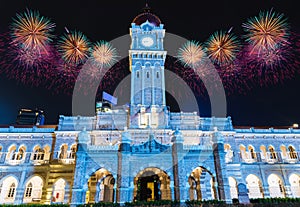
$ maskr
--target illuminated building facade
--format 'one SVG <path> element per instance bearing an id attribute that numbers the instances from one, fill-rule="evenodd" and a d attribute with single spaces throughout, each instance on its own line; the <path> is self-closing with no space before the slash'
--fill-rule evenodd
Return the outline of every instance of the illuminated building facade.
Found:
<path id="1" fill-rule="evenodd" d="M 104 201 L 121 203 L 137 200 L 199 200 L 219 199 L 231 203 L 235 198 L 244 203 L 248 203 L 250 198 L 287 197 L 300 197 L 300 173 L 299 158 L 300 130 L 291 128 L 285 129 L 263 129 L 247 128 L 239 129 L 232 126 L 231 118 L 203 118 L 196 113 L 170 112 L 166 106 L 165 89 L 164 64 L 167 52 L 163 46 L 165 31 L 160 19 L 147 8 L 134 19 L 130 29 L 132 41 L 129 53 L 131 77 L 131 105 L 126 109 L 97 110 L 95 117 L 72 117 L 60 116 L 58 126 L 36 126 L 28 128 L 19 126 L 0 127 L 0 203 L 70 203 L 74 205 Z"/>

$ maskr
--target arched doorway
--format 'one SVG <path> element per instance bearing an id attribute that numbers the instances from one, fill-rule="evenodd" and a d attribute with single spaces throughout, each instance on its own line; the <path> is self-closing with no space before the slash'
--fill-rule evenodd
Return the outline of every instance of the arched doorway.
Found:
<path id="1" fill-rule="evenodd" d="M 171 200 L 170 179 L 170 177 L 163 171 L 157 168 L 146 168 L 146 169 L 138 173 L 134 180 L 134 200 L 137 201 L 142 201 L 163 200 Z"/>
<path id="2" fill-rule="evenodd" d="M 250 174 L 249 174 L 246 179 L 247 186 L 249 194 L 248 192 L 248 194 L 250 199 L 253 198 L 264 198 L 263 191 L 262 185 L 260 180 L 256 175 Z"/>
<path id="3" fill-rule="evenodd" d="M 0 182 L 0 204 L 13 204 L 15 200 L 16 195 L 16 191 L 18 184 L 18 182 L 15 177 L 11 176 L 8 177 L 4 179 L 4 180 Z"/>
<path id="4" fill-rule="evenodd" d="M 43 182 L 42 178 L 38 176 L 35 176 L 33 177 L 27 181 L 25 190 L 23 199 L 23 203 L 28 203 L 38 201 L 38 203 L 41 199 L 42 195 Z"/>
<path id="5" fill-rule="evenodd" d="M 278 175 L 274 174 L 271 174 L 268 178 L 268 180 L 270 196 L 271 197 L 275 198 L 276 197 L 284 198 L 285 196 L 285 192 L 283 183 L 281 179 Z"/>
<path id="6" fill-rule="evenodd" d="M 291 174 L 289 178 L 289 180 L 291 187 L 292 196 L 297 198 L 300 197 L 300 179 L 299 175 L 295 174 Z"/>
<path id="7" fill-rule="evenodd" d="M 115 180 L 112 174 L 107 170 L 103 168 L 102 168 L 97 171 L 89 178 L 88 183 L 88 190 L 86 194 L 86 203 L 111 202 L 115 201 L 114 200 L 114 190 Z"/>
<path id="8" fill-rule="evenodd" d="M 53 187 L 53 191 L 52 202 L 55 203 L 64 203 L 65 193 L 66 181 L 63 179 L 62 178 L 58 179 L 54 184 Z"/>
<path id="9" fill-rule="evenodd" d="M 231 177 L 228 177 L 229 187 L 230 185 L 230 191 L 231 199 L 238 199 L 238 193 L 237 180 L 236 182 L 235 178 Z"/>
<path id="10" fill-rule="evenodd" d="M 211 175 L 213 174 L 203 167 L 198 167 L 194 169 L 189 177 L 188 181 L 190 186 L 189 193 L 190 200 L 209 200 L 216 199 L 215 178 Z"/>

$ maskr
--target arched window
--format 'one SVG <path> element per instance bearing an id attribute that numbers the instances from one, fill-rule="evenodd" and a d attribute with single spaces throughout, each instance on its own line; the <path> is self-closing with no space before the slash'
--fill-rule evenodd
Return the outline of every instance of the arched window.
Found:
<path id="1" fill-rule="evenodd" d="M 244 145 L 240 145 L 240 157 L 241 157 L 243 161 L 247 160 L 248 158 L 246 151 L 246 147 Z"/>
<path id="2" fill-rule="evenodd" d="M 25 192 L 25 197 L 31 197 L 32 193 L 32 186 L 33 188 L 31 181 L 27 186 Z"/>
<path id="3" fill-rule="evenodd" d="M 269 146 L 268 150 L 269 148 L 269 159 L 274 160 L 278 159 L 277 158 L 277 155 L 273 146 Z"/>
<path id="4" fill-rule="evenodd" d="M 254 150 L 254 147 L 250 145 L 248 147 L 249 155 L 250 159 L 256 159 L 256 154 Z"/>
<path id="5" fill-rule="evenodd" d="M 68 158 L 71 159 L 75 159 L 77 149 L 77 145 L 75 144 L 74 143 L 71 147 L 71 150 L 69 154 L 68 153 Z"/>
<path id="6" fill-rule="evenodd" d="M 59 155 L 59 159 L 66 159 L 67 158 L 67 154 L 68 146 L 67 144 L 63 144 L 60 149 Z"/>
<path id="7" fill-rule="evenodd" d="M 267 160 L 267 156 L 266 147 L 263 145 L 260 146 L 260 152 L 261 150 L 260 154 L 262 161 L 266 161 Z"/>
<path id="8" fill-rule="evenodd" d="M 289 152 L 288 154 L 290 159 L 297 159 L 298 157 L 294 147 L 293 146 L 289 146 L 288 148 Z"/>
<path id="9" fill-rule="evenodd" d="M 156 75 L 157 78 L 159 78 L 159 72 L 157 72 Z"/>
<path id="10" fill-rule="evenodd" d="M 140 75 L 139 71 L 136 71 L 136 76 L 138 79 Z"/>
<path id="11" fill-rule="evenodd" d="M 281 152 L 281 156 L 283 160 L 289 159 L 288 158 L 288 153 L 286 147 L 283 145 L 281 145 L 280 148 Z"/>
<path id="12" fill-rule="evenodd" d="M 232 162 L 233 155 L 233 151 L 231 150 L 231 146 L 229 144 L 225 144 L 224 146 L 224 150 L 226 154 L 225 155 L 225 162 L 227 163 Z"/>
<path id="13" fill-rule="evenodd" d="M 150 79 L 150 73 L 147 71 L 146 75 L 148 79 L 149 77 Z"/>
<path id="14" fill-rule="evenodd" d="M 7 198 L 13 198 L 15 195 L 16 184 L 14 183 L 12 183 L 9 188 L 7 196 Z"/>
<path id="15" fill-rule="evenodd" d="M 45 152 L 44 150 L 39 147 L 36 147 L 33 154 L 32 159 L 35 160 L 44 160 Z"/>
<path id="16" fill-rule="evenodd" d="M 15 160 L 16 158 L 16 145 L 15 147 L 14 145 L 10 147 L 8 151 L 7 158 L 5 159 L 10 160 Z"/>

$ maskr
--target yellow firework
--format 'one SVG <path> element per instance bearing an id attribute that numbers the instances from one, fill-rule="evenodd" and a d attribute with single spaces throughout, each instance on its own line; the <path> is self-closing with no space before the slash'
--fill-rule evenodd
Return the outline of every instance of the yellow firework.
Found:
<path id="1" fill-rule="evenodd" d="M 263 52 L 268 52 L 266 51 L 274 50 L 282 44 L 286 44 L 288 42 L 289 30 L 289 26 L 286 19 L 283 14 L 278 14 L 272 10 L 265 12 L 260 12 L 259 15 L 252 18 L 249 18 L 247 22 L 242 25 L 244 29 L 247 34 L 245 36 L 247 40 L 252 46 L 254 51 L 259 54 Z"/>
<path id="2" fill-rule="evenodd" d="M 205 54 L 202 47 L 198 42 L 192 41 L 188 41 L 181 47 L 183 48 L 179 48 L 178 55 L 179 60 L 186 66 L 192 67 L 193 68 L 198 66 L 201 62 Z"/>
<path id="3" fill-rule="evenodd" d="M 84 35 L 80 32 L 75 31 L 66 34 L 60 39 L 59 44 L 59 50 L 62 55 L 63 59 L 67 62 L 71 64 L 78 64 L 83 62 L 88 58 L 89 54 L 89 42 L 87 39 L 85 35 Z"/>
<path id="4" fill-rule="evenodd" d="M 212 61 L 221 65 L 226 64 L 232 62 L 235 58 L 239 48 L 239 42 L 238 42 L 236 37 L 230 33 L 228 32 L 221 31 L 217 31 L 210 37 L 206 44 L 207 53 L 210 58 Z"/>
<path id="5" fill-rule="evenodd" d="M 109 67 L 116 63 L 117 61 L 117 52 L 115 48 L 108 42 L 103 41 L 99 41 L 101 42 L 98 42 L 94 45 L 92 53 L 93 62 L 98 66 L 102 68 L 103 67 Z"/>
<path id="6" fill-rule="evenodd" d="M 36 50 L 37 53 L 46 51 L 46 45 L 50 42 L 52 37 L 51 32 L 55 29 L 55 24 L 50 22 L 50 20 L 42 16 L 40 16 L 39 12 L 35 11 L 28 10 L 21 14 L 17 14 L 16 18 L 14 19 L 11 27 L 13 40 L 12 43 L 22 46 L 23 49 L 28 50 Z"/>

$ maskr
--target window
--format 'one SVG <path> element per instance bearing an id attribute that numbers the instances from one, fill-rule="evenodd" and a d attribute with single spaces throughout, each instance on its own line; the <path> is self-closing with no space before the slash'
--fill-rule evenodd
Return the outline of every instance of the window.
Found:
<path id="1" fill-rule="evenodd" d="M 159 78 L 159 72 L 157 72 L 156 75 L 157 78 Z"/>
<path id="2" fill-rule="evenodd" d="M 32 193 L 32 186 L 33 188 L 32 183 L 29 183 L 26 189 L 25 193 L 25 197 L 31 197 Z"/>
<path id="3" fill-rule="evenodd" d="M 277 156 L 275 151 L 273 147 L 269 147 L 270 157 L 270 159 L 277 159 Z"/>
<path id="4" fill-rule="evenodd" d="M 149 78 L 150 77 L 150 73 L 148 71 L 147 73 L 147 78 Z"/>
<path id="5" fill-rule="evenodd" d="M 7 198 L 13 198 L 15 194 L 15 190 L 16 186 L 15 183 L 12 183 L 10 186 L 7 196 Z"/>
<path id="6" fill-rule="evenodd" d="M 139 71 L 136 72 L 136 77 L 139 78 Z"/>
<path id="7" fill-rule="evenodd" d="M 67 157 L 67 152 L 68 146 L 69 145 L 65 144 L 61 146 L 61 149 L 59 155 L 59 159 L 66 159 Z"/>
<path id="8" fill-rule="evenodd" d="M 39 149 L 36 149 L 33 156 L 33 160 L 44 160 L 44 150 L 41 149 L 41 148 L 37 148 Z"/>
<path id="9" fill-rule="evenodd" d="M 297 153 L 295 151 L 294 147 L 290 146 L 288 147 L 289 151 L 289 155 L 290 159 L 297 159 Z"/>

